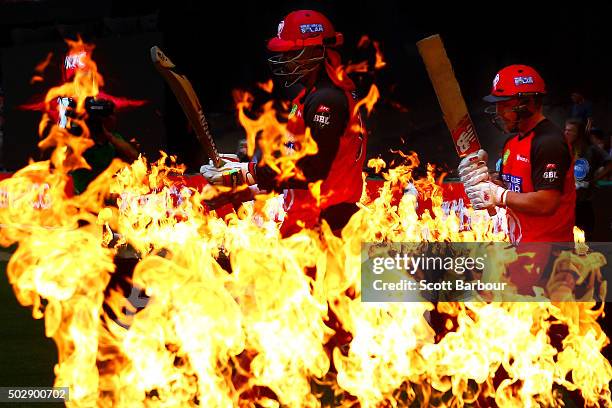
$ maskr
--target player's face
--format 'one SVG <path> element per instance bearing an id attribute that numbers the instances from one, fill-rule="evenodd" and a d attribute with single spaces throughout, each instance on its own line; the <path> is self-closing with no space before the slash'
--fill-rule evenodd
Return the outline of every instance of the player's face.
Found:
<path id="1" fill-rule="evenodd" d="M 280 62 L 285 63 L 285 71 L 289 73 L 295 72 L 299 69 L 301 60 L 303 58 L 304 50 L 297 50 L 293 51 L 288 51 L 281 54 Z"/>
<path id="2" fill-rule="evenodd" d="M 516 99 L 512 99 L 507 101 L 501 101 L 496 103 L 496 112 L 498 116 L 502 119 L 506 128 L 508 132 L 517 132 L 518 120 L 519 118 L 516 109 L 520 102 Z"/>

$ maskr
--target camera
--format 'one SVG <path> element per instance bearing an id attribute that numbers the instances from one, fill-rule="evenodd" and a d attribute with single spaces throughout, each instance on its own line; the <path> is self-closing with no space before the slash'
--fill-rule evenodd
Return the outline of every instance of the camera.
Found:
<path id="1" fill-rule="evenodd" d="M 102 120 L 109 117 L 114 113 L 115 105 L 112 101 L 107 99 L 88 96 L 85 100 L 85 112 L 86 110 L 85 121 L 91 133 L 102 130 Z M 79 137 L 83 131 L 80 125 L 71 119 L 80 118 L 75 110 L 77 104 L 75 99 L 70 97 L 58 97 L 58 103 L 59 115 L 58 124 L 61 128 L 65 128 L 72 134 Z"/>
<path id="2" fill-rule="evenodd" d="M 85 109 L 88 115 L 88 119 L 93 120 L 106 118 L 110 116 L 114 113 L 115 105 L 111 100 L 101 98 L 99 99 L 90 96 L 85 99 Z"/>

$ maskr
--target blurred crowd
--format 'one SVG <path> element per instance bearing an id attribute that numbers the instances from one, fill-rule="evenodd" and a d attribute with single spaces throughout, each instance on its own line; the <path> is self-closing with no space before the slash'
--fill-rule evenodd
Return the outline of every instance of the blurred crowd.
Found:
<path id="1" fill-rule="evenodd" d="M 576 225 L 585 231 L 587 238 L 592 235 L 596 221 L 594 205 L 594 200 L 597 189 L 612 183 L 612 156 L 611 141 L 612 135 L 599 127 L 593 119 L 593 104 L 579 92 L 573 92 L 571 98 L 573 103 L 566 119 L 564 129 L 564 135 L 572 150 L 574 162 L 574 174 L 576 189 Z"/>

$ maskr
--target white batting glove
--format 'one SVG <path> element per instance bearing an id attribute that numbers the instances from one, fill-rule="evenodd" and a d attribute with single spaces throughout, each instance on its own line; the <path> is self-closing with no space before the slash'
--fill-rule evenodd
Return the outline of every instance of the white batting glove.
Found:
<path id="1" fill-rule="evenodd" d="M 488 154 L 485 150 L 482 149 L 467 156 L 462 159 L 458 167 L 459 176 L 466 189 L 479 183 L 485 181 L 489 181 L 489 171 L 487 165 Z"/>
<path id="2" fill-rule="evenodd" d="M 508 190 L 490 181 L 485 181 L 473 186 L 466 188 L 466 193 L 472 204 L 473 208 L 477 210 L 493 208 L 496 206 L 501 206 L 505 207 L 507 203 L 507 196 Z"/>
<path id="3" fill-rule="evenodd" d="M 222 154 L 219 156 L 223 159 L 223 163 L 220 168 L 216 168 L 210 159 L 209 164 L 201 166 L 200 173 L 212 184 L 235 188 L 243 184 L 251 185 L 256 184 L 255 175 L 255 167 L 256 163 L 252 162 L 239 162 L 236 154 Z"/>

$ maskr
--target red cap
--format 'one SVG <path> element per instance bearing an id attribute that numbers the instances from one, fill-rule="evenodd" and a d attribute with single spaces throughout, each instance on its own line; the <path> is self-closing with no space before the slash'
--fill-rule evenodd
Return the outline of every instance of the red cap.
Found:
<path id="1" fill-rule="evenodd" d="M 277 52 L 284 52 L 294 50 L 298 50 L 307 46 L 325 45 L 328 46 L 337 46 L 341 45 L 343 41 L 343 37 L 341 33 L 337 33 L 329 20 L 322 14 L 316 11 L 310 10 L 299 10 L 290 13 L 279 23 L 277 36 L 269 40 L 267 46 L 270 51 Z"/>
<path id="2" fill-rule="evenodd" d="M 493 103 L 506 100 L 526 94 L 546 94 L 546 89 L 544 81 L 538 72 L 532 67 L 524 65 L 511 65 L 500 70 L 494 78 L 492 87 L 491 94 L 483 98 L 485 101 Z"/>

